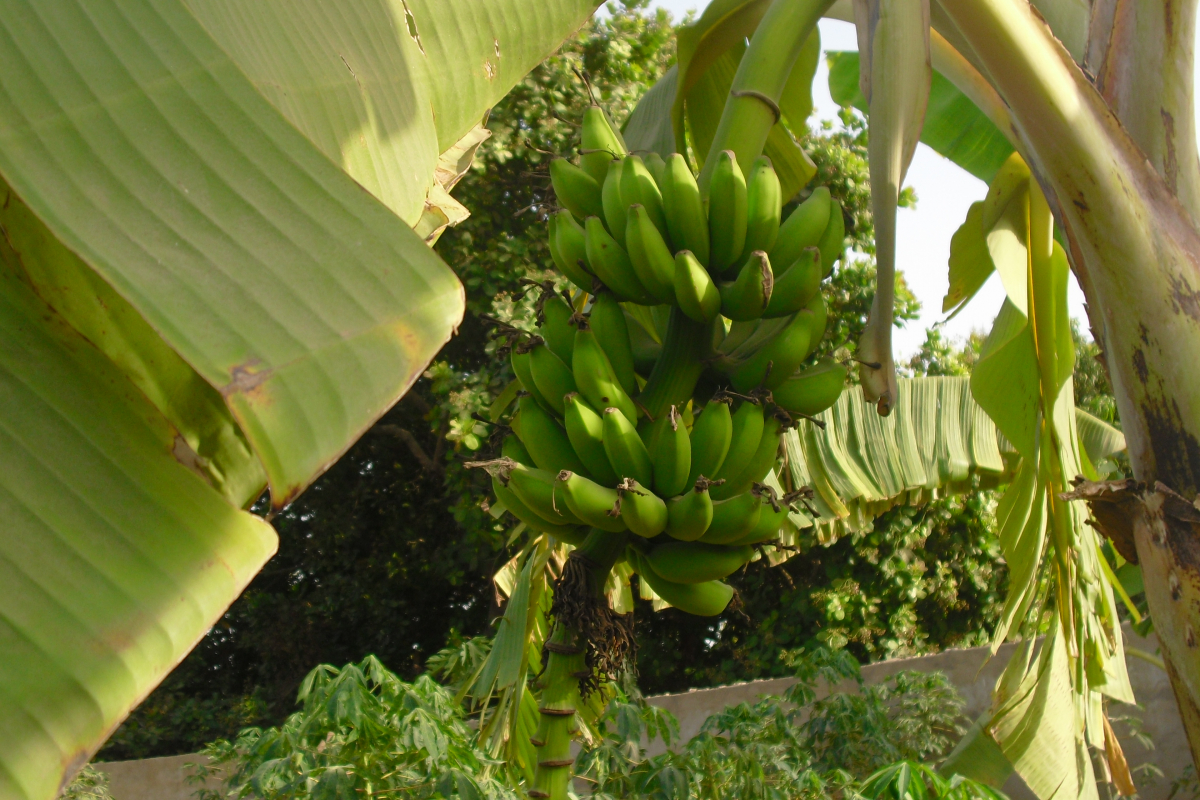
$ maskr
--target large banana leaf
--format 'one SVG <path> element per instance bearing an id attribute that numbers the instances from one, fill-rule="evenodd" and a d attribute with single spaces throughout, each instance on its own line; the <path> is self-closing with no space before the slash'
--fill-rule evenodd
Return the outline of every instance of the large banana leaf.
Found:
<path id="1" fill-rule="evenodd" d="M 792 486 L 813 486 L 812 506 L 819 516 L 800 513 L 791 518 L 800 527 L 815 526 L 819 540 L 830 543 L 846 533 L 869 529 L 874 518 L 898 504 L 920 505 L 940 496 L 971 490 L 973 474 L 986 486 L 997 486 L 1012 481 L 1020 456 L 972 396 L 969 377 L 899 378 L 899 402 L 889 417 L 880 417 L 863 400 L 860 387 L 847 387 L 835 405 L 816 417 L 825 428 L 806 421 L 785 435 L 784 442 Z M 1100 460 L 1124 448 L 1124 437 L 1117 429 L 1077 408 L 1078 437 L 1092 459 Z"/>
<path id="2" fill-rule="evenodd" d="M 976 177 L 990 183 L 999 168 L 1013 151 L 1013 147 L 993 122 L 945 77 L 935 70 L 932 77 L 929 99 L 920 140 Z M 826 53 L 829 66 L 829 90 L 834 101 L 843 106 L 852 106 L 866 113 L 869 106 L 859 88 L 859 53 L 851 51 L 834 51 Z"/>
<path id="3" fill-rule="evenodd" d="M 0 280 L 0 421 L 0 508 L 6 523 L 0 542 L 0 776 L 0 798 L 53 798 L 137 701 L 186 655 L 276 549 L 276 535 L 264 521 L 229 504 L 181 454 L 180 434 L 117 367 L 24 284 L 13 267 L 14 252 L 6 248 Z"/>
<path id="4" fill-rule="evenodd" d="M 49 799 L 229 605 L 276 546 L 269 526 L 241 511 L 269 484 L 276 509 L 290 501 L 404 393 L 458 324 L 463 308 L 462 286 L 422 239 L 412 228 L 433 204 L 446 222 L 449 190 L 486 134 L 477 126 L 487 107 L 587 17 L 592 5 L 576 0 L 537 4 L 517 0 L 387 3 L 353 0 L 336 5 L 182 3 L 172 0 L 8 0 L 0 17 L 0 246 L 0 402 L 5 406 L 3 495 L 8 526 L 0 542 L 0 566 L 11 589 L 0 596 L 0 797 Z"/>

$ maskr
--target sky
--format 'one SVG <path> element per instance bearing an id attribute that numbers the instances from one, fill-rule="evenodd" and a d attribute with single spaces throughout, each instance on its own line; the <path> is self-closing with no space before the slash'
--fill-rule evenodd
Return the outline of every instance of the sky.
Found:
<path id="1" fill-rule="evenodd" d="M 921 317 L 894 331 L 894 346 L 897 362 L 907 360 L 925 340 L 925 329 L 945 320 L 940 306 L 948 285 L 948 260 L 951 237 L 963 220 L 971 203 L 984 198 L 987 188 L 985 184 L 924 145 L 920 143 L 904 183 L 913 188 L 917 197 L 916 209 L 898 209 L 897 269 L 902 271 L 910 288 L 922 304 Z M 943 334 L 962 340 L 974 330 L 986 334 L 1004 299 L 1004 293 L 998 276 L 994 273 L 979 293 L 956 317 L 942 325 Z M 854 26 L 847 22 L 823 19 L 820 23 L 823 50 L 858 50 Z M 827 66 L 822 58 L 814 84 L 814 119 L 837 120 L 837 106 L 829 95 Z M 1084 323 L 1080 328 L 1086 333 L 1088 328 L 1083 296 L 1072 274 L 1069 289 L 1070 314 Z M 690 9 L 702 9 L 706 3 L 695 0 L 659 0 L 654 4 L 669 10 L 677 21 Z"/>

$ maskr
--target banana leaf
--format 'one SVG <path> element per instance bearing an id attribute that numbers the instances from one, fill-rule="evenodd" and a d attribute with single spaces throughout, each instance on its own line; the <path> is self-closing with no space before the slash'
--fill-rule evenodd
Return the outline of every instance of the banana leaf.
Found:
<path id="1" fill-rule="evenodd" d="M 961 92 L 946 78 L 934 69 L 924 124 L 919 140 L 976 177 L 990 183 L 1000 167 L 1013 151 L 1011 144 L 995 125 Z M 859 53 L 851 51 L 831 51 L 826 54 L 830 70 L 829 89 L 832 97 L 840 106 L 851 106 L 867 114 L 868 105 L 859 88 Z"/>
<path id="2" fill-rule="evenodd" d="M 291 501 L 406 391 L 462 319 L 463 288 L 425 243 L 465 212 L 448 194 L 487 134 L 479 125 L 486 109 L 590 14 L 594 4 L 578 0 L 536 5 L 509 0 L 247 4 L 180 0 L 13 0 L 0 17 L 0 226 L 0 326 L 7 334 L 0 360 L 6 461 L 0 487 L 9 519 L 0 560 L 12 590 L 0 597 L 0 797 L 51 799 L 127 714 L 195 644 L 276 548 L 276 537 L 265 522 L 242 511 L 269 485 L 275 509 Z"/>
<path id="3" fill-rule="evenodd" d="M 825 428 L 805 420 L 783 437 L 791 485 L 813 487 L 815 495 L 811 503 L 818 516 L 802 512 L 791 516 L 799 528 L 813 528 L 820 541 L 829 543 L 846 534 L 869 529 L 875 517 L 900 504 L 922 504 L 936 497 L 970 491 L 976 475 L 986 487 L 1006 484 L 1014 479 L 1020 455 L 972 395 L 969 377 L 899 378 L 899 402 L 891 415 L 881 418 L 863 401 L 860 387 L 847 387 L 835 405 L 815 417 Z M 1099 460 L 1124 449 L 1124 437 L 1117 429 L 1076 408 L 1079 441 L 1089 455 Z"/>

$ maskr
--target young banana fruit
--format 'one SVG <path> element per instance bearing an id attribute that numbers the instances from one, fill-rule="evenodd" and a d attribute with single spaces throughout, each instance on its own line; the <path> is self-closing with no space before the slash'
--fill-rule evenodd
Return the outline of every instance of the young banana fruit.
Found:
<path id="1" fill-rule="evenodd" d="M 638 278 L 626 250 L 608 233 L 598 217 L 589 217 L 585 224 L 585 247 L 588 264 L 603 284 L 623 299 L 645 305 L 651 305 L 656 302 Z"/>
<path id="2" fill-rule="evenodd" d="M 637 574 L 646 581 L 655 594 L 675 608 L 690 614 L 709 617 L 719 615 L 727 608 L 736 593 L 731 586 L 717 580 L 695 584 L 681 584 L 672 582 L 659 576 L 648 563 L 645 557 L 638 554 L 630 547 L 630 560 L 634 563 Z"/>
<path id="3" fill-rule="evenodd" d="M 601 107 L 593 104 L 584 113 L 581 131 L 580 161 L 582 169 L 586 172 L 599 184 L 603 184 L 607 173 L 609 163 L 624 156 L 628 150 L 618 130 Z"/>
<path id="4" fill-rule="evenodd" d="M 698 262 L 706 268 L 709 264 L 710 248 L 708 219 L 698 185 L 683 155 L 676 153 L 668 157 L 665 162 L 664 180 L 660 183 L 666 220 L 671 241 L 677 250 L 689 250 Z"/>
<path id="5" fill-rule="evenodd" d="M 711 524 L 700 540 L 705 543 L 723 545 L 733 543 L 744 537 L 753 530 L 758 523 L 763 504 L 758 496 L 751 492 L 747 491 L 726 499 L 713 503 L 713 516 Z"/>
<path id="6" fill-rule="evenodd" d="M 549 216 L 549 231 L 551 256 L 556 266 L 572 283 L 585 292 L 591 292 L 595 279 L 587 264 L 585 234 L 584 229 L 574 218 L 570 211 L 564 209 Z"/>
<path id="7" fill-rule="evenodd" d="M 700 539 L 708 530 L 714 514 L 714 505 L 709 493 L 710 481 L 702 478 L 696 481 L 692 489 L 681 495 L 667 501 L 668 520 L 665 532 L 673 538 L 682 541 L 694 541 Z"/>
<path id="8" fill-rule="evenodd" d="M 780 228 L 780 217 L 782 205 L 782 191 L 779 179 L 768 156 L 760 156 L 753 164 L 747 180 L 747 225 L 745 241 L 742 252 L 742 259 L 758 249 L 768 253 L 775 244 Z"/>
<path id="9" fill-rule="evenodd" d="M 573 165 L 564 158 L 556 158 L 551 161 L 550 170 L 551 182 L 559 203 L 573 214 L 577 220 L 582 221 L 588 217 L 602 213 L 601 184 L 582 169 Z"/>
<path id="10" fill-rule="evenodd" d="M 663 532 L 668 523 L 668 510 L 663 500 L 635 480 L 627 479 L 617 486 L 621 502 L 621 517 L 628 527 L 629 531 L 644 538 L 652 538 Z"/>
<path id="11" fill-rule="evenodd" d="M 547 471 L 556 473 L 562 470 L 569 470 L 588 476 L 587 470 L 571 446 L 565 431 L 549 412 L 545 411 L 531 396 L 524 396 L 518 400 L 520 421 L 518 435 L 538 468 Z"/>
<path id="12" fill-rule="evenodd" d="M 709 185 L 708 210 L 707 217 L 713 222 L 710 226 L 710 271 L 715 275 L 722 275 L 738 264 L 746 239 L 747 213 L 747 191 L 746 182 L 733 151 L 726 150 L 717 155 L 718 160 Z"/>
<path id="13" fill-rule="evenodd" d="M 638 389 L 635 370 L 635 365 L 626 315 L 615 296 L 608 292 L 601 292 L 594 297 L 588 320 L 596 340 L 608 358 L 614 374 L 623 389 L 630 396 L 636 394 Z"/>
<path id="14" fill-rule="evenodd" d="M 676 406 L 672 405 L 667 415 L 664 415 L 665 424 L 654 441 L 650 451 L 654 477 L 653 484 L 655 491 L 663 497 L 673 497 L 682 493 L 689 486 L 688 477 L 690 472 L 692 451 L 690 437 Z"/>
<path id="15" fill-rule="evenodd" d="M 821 259 L 820 251 L 816 246 L 805 248 L 797 259 L 783 271 L 775 275 L 773 291 L 766 308 L 762 316 L 768 318 L 787 316 L 798 311 L 806 306 L 818 292 L 824 275 Z"/>
<path id="16" fill-rule="evenodd" d="M 828 356 L 817 360 L 814 364 L 797 372 L 772 390 L 774 402 L 791 414 L 809 416 L 814 416 L 831 407 L 839 398 L 844 388 L 848 371 L 846 367 Z"/>
<path id="17" fill-rule="evenodd" d="M 795 209 L 781 225 L 774 245 L 768 252 L 774 264 L 785 266 L 794 262 L 806 247 L 818 246 L 829 222 L 831 207 L 831 197 L 828 188 L 822 186 L 815 189 L 808 198 Z"/>
<path id="18" fill-rule="evenodd" d="M 732 321 L 751 321 L 762 317 L 767 309 L 774 290 L 774 277 L 770 262 L 765 252 L 758 250 L 749 255 L 738 274 L 736 281 L 718 284 L 721 301 L 721 313 Z"/>
<path id="19" fill-rule="evenodd" d="M 681 250 L 675 254 L 675 269 L 673 279 L 674 296 L 679 308 L 692 320 L 703 323 L 708 323 L 715 319 L 721 310 L 722 300 L 720 292 L 707 270 L 689 250 Z"/>
<path id="20" fill-rule="evenodd" d="M 666 242 L 645 206 L 636 203 L 630 205 L 627 212 L 625 240 L 629 257 L 639 281 L 656 300 L 662 303 L 675 303 L 674 285 L 675 261 Z"/>
<path id="21" fill-rule="evenodd" d="M 627 525 L 621 517 L 619 495 L 616 489 L 602 486 L 583 476 L 568 470 L 563 470 L 556 475 L 555 496 L 563 499 L 571 512 L 590 526 L 608 532 L 619 533 L 627 530 Z"/>
<path id="22" fill-rule="evenodd" d="M 544 344 L 538 344 L 529 353 L 529 364 L 532 377 L 539 394 L 556 414 L 561 417 L 564 409 L 563 396 L 576 391 L 572 370 Z"/>
<path id="23" fill-rule="evenodd" d="M 713 398 L 704 408 L 694 423 L 690 436 L 692 453 L 691 465 L 685 485 L 694 485 L 702 476 L 711 480 L 717 477 L 730 449 L 734 431 L 734 427 L 730 409 L 730 403 L 727 399 Z"/>
<path id="24" fill-rule="evenodd" d="M 631 478 L 643 486 L 653 486 L 654 468 L 646 447 L 634 426 L 624 414 L 616 408 L 608 407 L 602 412 L 603 420 L 602 437 L 604 448 L 610 464 L 620 478 Z"/>
<path id="25" fill-rule="evenodd" d="M 754 549 L 748 546 L 729 547 L 698 542 L 667 541 L 653 547 L 644 557 L 651 569 L 659 576 L 674 583 L 695 584 L 723 578 L 731 574 L 748 562 L 754 556 Z"/>
<path id="26" fill-rule="evenodd" d="M 603 445 L 603 419 L 577 392 L 564 396 L 564 426 L 570 442 L 577 455 L 597 482 L 605 486 L 615 486 L 620 480 L 609 461 Z"/>
<path id="27" fill-rule="evenodd" d="M 616 407 L 631 421 L 637 418 L 635 405 L 620 383 L 609 359 L 587 323 L 580 323 L 577 329 L 572 359 L 572 373 L 579 391 L 593 408 L 602 410 L 609 407 Z"/>

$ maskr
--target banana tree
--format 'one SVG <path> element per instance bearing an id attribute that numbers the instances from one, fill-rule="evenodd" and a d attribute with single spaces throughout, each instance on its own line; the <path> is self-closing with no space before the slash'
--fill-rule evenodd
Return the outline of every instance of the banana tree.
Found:
<path id="1" fill-rule="evenodd" d="M 480 125 L 487 108 L 593 13 L 593 0 L 565 0 L 547 5 L 506 0 L 304 3 L 156 0 L 10 1 L 0 12 L 0 329 L 0 403 L 2 414 L 0 496 L 7 525 L 0 546 L 0 797 L 53 798 L 127 714 L 183 658 L 276 549 L 270 524 L 247 510 L 268 486 L 272 510 L 290 502 L 408 389 L 462 319 L 463 287 L 427 245 L 467 212 L 448 194 L 487 132 Z"/>
<path id="2" fill-rule="evenodd" d="M 707 153 L 731 147 L 740 159 L 754 158 L 782 114 L 793 67 L 821 14 L 853 21 L 860 35 L 856 82 L 842 71 L 841 94 L 867 112 L 879 281 L 870 321 L 857 349 L 863 395 L 886 417 L 901 399 L 891 352 L 896 200 L 917 140 L 924 140 L 992 184 L 987 201 L 971 209 L 952 249 L 950 311 L 968 301 L 992 270 L 1000 271 L 1008 297 L 972 383 L 972 393 L 1021 455 L 1021 465 L 1001 507 L 1006 554 L 1019 573 L 999 637 L 1025 616 L 1024 638 L 1043 629 L 1051 635 L 1038 657 L 1026 648 L 997 687 L 995 712 L 965 741 L 954 768 L 1016 767 L 1041 797 L 1094 792 L 1088 745 L 1104 754 L 1115 773 L 1122 759 L 1103 720 L 1101 697 L 1129 698 L 1111 585 L 1094 536 L 1084 526 L 1078 500 L 1090 500 L 1095 523 L 1128 559 L 1142 561 L 1150 605 L 1195 754 L 1200 754 L 1200 669 L 1193 630 L 1198 569 L 1192 557 L 1196 456 L 1194 410 L 1195 378 L 1185 365 L 1195 334 L 1197 160 L 1191 93 L 1193 4 L 1000 0 L 857 0 L 852 4 L 817 0 L 777 0 L 771 4 L 715 2 L 699 20 L 709 52 L 699 59 L 681 41 L 679 72 L 650 93 L 656 100 L 625 131 L 634 146 L 662 150 L 660 108 L 683 105 L 690 130 L 704 129 L 691 64 L 716 64 L 724 51 L 740 60 Z M 1068 383 L 1074 357 L 1065 320 L 1066 269 L 1074 269 L 1088 298 L 1091 320 L 1118 397 L 1136 481 L 1085 484 L 1072 494 L 1065 491 L 1077 476 L 1097 478 L 1079 445 Z"/>

